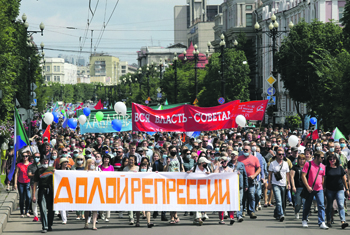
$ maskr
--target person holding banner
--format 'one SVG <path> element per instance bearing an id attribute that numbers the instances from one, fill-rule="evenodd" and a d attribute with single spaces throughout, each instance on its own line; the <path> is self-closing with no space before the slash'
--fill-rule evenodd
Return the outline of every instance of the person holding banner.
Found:
<path id="1" fill-rule="evenodd" d="M 86 165 L 84 170 L 87 171 L 95 171 L 96 169 L 95 164 L 95 160 L 93 159 L 88 159 L 86 163 Z M 93 230 L 97 230 L 96 225 L 97 215 L 97 211 L 93 211 L 92 214 L 93 225 L 92 228 Z M 89 217 L 89 211 L 85 211 L 84 213 L 85 219 L 85 224 L 84 229 L 88 229 Z"/>
<path id="2" fill-rule="evenodd" d="M 75 160 L 75 164 L 72 166 L 71 170 L 84 170 L 85 168 L 85 157 L 81 154 L 79 154 L 77 158 Z M 82 219 L 86 219 L 84 217 L 84 211 L 76 211 L 76 215 L 77 215 L 76 219 L 78 220 Z"/>
<path id="3" fill-rule="evenodd" d="M 67 170 L 68 160 L 68 159 L 63 157 L 61 158 L 60 159 L 60 168 L 57 170 Z M 67 211 L 63 210 L 59 212 L 61 213 L 60 214 L 62 219 L 62 224 L 64 224 L 64 226 L 67 222 Z"/>
<path id="4" fill-rule="evenodd" d="M 130 172 L 138 172 L 139 170 L 139 166 L 137 164 L 137 157 L 134 155 L 129 155 L 128 160 L 128 166 L 126 166 L 123 170 L 123 171 Z M 133 225 L 134 223 L 134 213 L 133 211 L 129 211 L 129 225 Z"/>
<path id="5" fill-rule="evenodd" d="M 227 156 L 223 156 L 219 158 L 220 166 L 213 172 L 216 173 L 233 173 L 233 169 L 229 167 L 228 166 L 229 159 Z M 220 218 L 219 224 L 225 224 L 224 217 L 224 212 L 222 211 L 223 212 L 218 212 L 219 214 L 219 220 Z M 229 211 L 230 223 L 230 225 L 233 225 L 235 221 L 234 218 L 234 213 L 233 211 Z M 225 154 L 226 153 L 222 154 L 225 155 Z"/>

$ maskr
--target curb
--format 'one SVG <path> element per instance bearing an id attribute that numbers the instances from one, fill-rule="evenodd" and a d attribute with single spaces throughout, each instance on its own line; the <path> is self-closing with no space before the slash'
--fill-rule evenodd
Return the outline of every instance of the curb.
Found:
<path id="1" fill-rule="evenodd" d="M 3 230 L 5 230 L 6 226 L 7 223 L 10 217 L 12 211 L 16 209 L 16 203 L 18 195 L 18 192 L 16 191 L 12 191 L 8 193 L 4 191 L 2 191 L 0 195 L 0 235 L 2 234 Z"/>

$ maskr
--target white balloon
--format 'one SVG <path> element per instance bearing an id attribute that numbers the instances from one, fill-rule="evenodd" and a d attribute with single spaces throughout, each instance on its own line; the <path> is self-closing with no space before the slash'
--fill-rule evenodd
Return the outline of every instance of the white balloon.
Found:
<path id="1" fill-rule="evenodd" d="M 78 121 L 79 119 L 79 123 L 82 125 L 84 125 L 86 123 L 87 119 L 85 115 L 80 115 Z"/>
<path id="2" fill-rule="evenodd" d="M 44 116 L 44 118 L 43 119 L 46 124 L 49 125 L 53 122 L 54 119 L 53 114 L 48 112 L 49 113 L 45 113 Z"/>
<path id="3" fill-rule="evenodd" d="M 237 115 L 235 120 L 237 124 L 241 127 L 245 127 L 246 125 L 246 118 L 242 115 Z"/>
<path id="4" fill-rule="evenodd" d="M 120 115 L 125 116 L 127 112 L 127 110 L 126 105 L 122 102 L 118 102 L 114 105 L 114 109 L 117 114 L 122 114 Z"/>
<path id="5" fill-rule="evenodd" d="M 292 147 L 296 147 L 298 143 L 299 139 L 296 135 L 291 135 L 288 139 L 288 144 Z"/>
<path id="6" fill-rule="evenodd" d="M 56 139 L 52 139 L 50 142 L 50 144 L 54 145 L 52 146 L 56 145 Z"/>

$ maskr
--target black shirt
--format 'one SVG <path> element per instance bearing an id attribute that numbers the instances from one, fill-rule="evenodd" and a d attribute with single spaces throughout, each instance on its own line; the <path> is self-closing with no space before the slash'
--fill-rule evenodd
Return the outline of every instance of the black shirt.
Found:
<path id="1" fill-rule="evenodd" d="M 296 165 L 294 165 L 291 170 L 295 171 L 294 178 L 294 180 L 295 188 L 299 188 L 304 186 L 302 182 L 301 177 L 302 170 L 300 166 Z"/>
<path id="2" fill-rule="evenodd" d="M 344 187 L 342 179 L 345 174 L 345 173 L 344 169 L 340 166 L 339 166 L 336 168 L 332 168 L 327 166 L 326 169 L 326 188 L 327 190 L 336 191 L 343 190 Z"/>
<path id="3" fill-rule="evenodd" d="M 114 157 L 112 160 L 112 164 L 114 168 L 114 171 L 123 171 L 122 160 L 124 158 Z"/>

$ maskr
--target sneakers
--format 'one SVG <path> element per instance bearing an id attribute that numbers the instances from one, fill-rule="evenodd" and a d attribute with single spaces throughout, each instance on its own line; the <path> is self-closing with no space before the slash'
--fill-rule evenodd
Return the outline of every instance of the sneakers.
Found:
<path id="1" fill-rule="evenodd" d="M 295 213 L 295 219 L 299 219 L 299 213 Z"/>
<path id="2" fill-rule="evenodd" d="M 303 220 L 302 223 L 303 228 L 308 228 L 308 225 L 306 220 Z"/>
<path id="3" fill-rule="evenodd" d="M 43 229 L 42 231 L 41 229 L 41 233 L 47 233 L 47 230 Z"/>
<path id="4" fill-rule="evenodd" d="M 130 225 L 134 225 L 134 219 L 130 219 L 129 224 Z"/>
<path id="5" fill-rule="evenodd" d="M 230 219 L 230 225 L 232 225 L 236 222 L 235 221 L 234 219 Z"/>
<path id="6" fill-rule="evenodd" d="M 37 216 L 36 215 L 33 219 L 33 222 L 38 222 L 39 220 Z"/>
<path id="7" fill-rule="evenodd" d="M 258 210 L 262 210 L 262 208 L 260 204 L 258 207 Z"/>
<path id="8" fill-rule="evenodd" d="M 91 220 L 91 217 L 92 216 L 88 217 L 87 223 L 90 224 Z"/>
<path id="9" fill-rule="evenodd" d="M 283 222 L 285 218 L 283 215 L 279 218 L 280 223 L 281 222 Z"/>
<path id="10" fill-rule="evenodd" d="M 103 220 L 105 220 L 105 215 L 103 213 L 101 216 L 102 221 Z"/>
<path id="11" fill-rule="evenodd" d="M 244 219 L 240 216 L 238 218 L 238 222 L 243 222 Z"/>
<path id="12" fill-rule="evenodd" d="M 288 205 L 290 206 L 293 206 L 293 203 L 291 202 L 290 201 Z"/>
<path id="13" fill-rule="evenodd" d="M 225 224 L 225 221 L 224 220 L 220 220 L 219 223 L 220 224 Z"/>
<path id="14" fill-rule="evenodd" d="M 119 218 L 123 218 L 123 212 L 119 212 Z"/>
<path id="15" fill-rule="evenodd" d="M 348 223 L 344 222 L 343 224 L 342 222 L 341 228 L 344 229 L 347 227 L 348 227 Z"/>
<path id="16" fill-rule="evenodd" d="M 167 217 L 162 215 L 161 217 L 161 221 L 168 221 L 168 218 Z"/>
<path id="17" fill-rule="evenodd" d="M 208 215 L 206 213 L 202 213 L 202 220 L 205 221 L 207 219 L 209 219 Z"/>
<path id="18" fill-rule="evenodd" d="M 105 218 L 105 222 L 109 222 L 109 219 L 107 218 Z"/>
<path id="19" fill-rule="evenodd" d="M 326 226 L 325 222 L 322 222 L 320 225 L 320 229 L 327 229 L 330 227 Z"/>
<path id="20" fill-rule="evenodd" d="M 253 212 L 251 212 L 250 217 L 252 219 L 256 219 L 257 217 L 255 213 Z"/>

